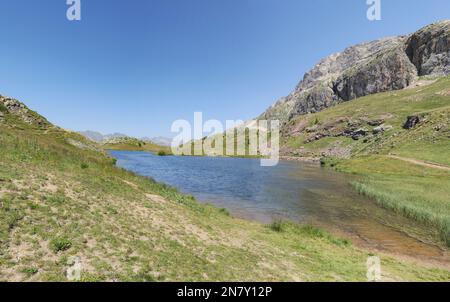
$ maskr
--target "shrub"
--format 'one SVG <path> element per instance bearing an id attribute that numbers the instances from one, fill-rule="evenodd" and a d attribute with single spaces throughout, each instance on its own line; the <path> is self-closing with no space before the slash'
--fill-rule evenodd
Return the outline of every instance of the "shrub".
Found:
<path id="1" fill-rule="evenodd" d="M 320 163 L 322 167 L 337 167 L 335 166 L 339 163 L 339 159 L 334 157 L 323 157 L 320 159 Z"/>
<path id="2" fill-rule="evenodd" d="M 82 163 L 81 165 L 81 169 L 85 169 L 89 168 L 89 165 L 85 163 Z"/>
<path id="3" fill-rule="evenodd" d="M 231 216 L 230 212 L 226 209 L 225 208 L 221 208 L 220 207 L 219 212 L 225 215 L 226 216 Z"/>
<path id="4" fill-rule="evenodd" d="M 301 226 L 301 231 L 306 234 L 312 237 L 318 238 L 322 238 L 327 237 L 328 234 L 323 230 L 311 225 L 307 224 Z"/>
<path id="5" fill-rule="evenodd" d="M 53 252 L 56 253 L 60 252 L 61 251 L 65 251 L 71 248 L 72 244 L 70 240 L 66 238 L 62 237 L 61 238 L 57 238 L 53 239 L 50 243 L 50 247 Z"/>
<path id="6" fill-rule="evenodd" d="M 159 157 L 160 156 L 165 156 L 168 154 L 164 151 L 162 150 L 157 153 Z"/>
<path id="7" fill-rule="evenodd" d="M 38 273 L 38 269 L 34 267 L 28 267 L 21 270 L 21 272 L 25 274 L 26 275 L 28 276 L 26 277 L 30 277 Z"/>
<path id="8" fill-rule="evenodd" d="M 8 110 L 4 105 L 0 103 L 0 112 L 7 113 L 8 111 Z"/>
<path id="9" fill-rule="evenodd" d="M 270 229 L 276 232 L 283 232 L 285 229 L 285 223 L 281 220 L 277 220 L 273 222 L 269 225 L 269 227 Z"/>
<path id="10" fill-rule="evenodd" d="M 352 244 L 349 240 L 341 238 L 336 237 L 324 230 L 314 226 L 312 225 L 307 224 L 303 225 L 299 225 L 298 230 L 302 233 L 307 235 L 313 238 L 325 239 L 332 243 L 336 245 L 343 246 L 349 246 Z"/>

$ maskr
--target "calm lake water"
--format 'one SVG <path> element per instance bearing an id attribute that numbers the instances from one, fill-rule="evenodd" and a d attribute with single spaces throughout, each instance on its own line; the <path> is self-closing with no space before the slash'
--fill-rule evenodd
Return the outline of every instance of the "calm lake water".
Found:
<path id="1" fill-rule="evenodd" d="M 321 168 L 315 165 L 297 162 L 281 161 L 277 167 L 261 167 L 259 159 L 158 156 L 144 152 L 120 151 L 110 151 L 111 155 L 117 159 L 117 165 L 140 175 L 150 177 L 157 181 L 174 186 L 182 192 L 193 195 L 201 202 L 208 203 L 227 209 L 236 217 L 256 220 L 267 224 L 276 219 L 288 219 L 298 222 L 311 223 L 325 228 L 332 232 L 349 238 L 355 243 L 371 248 L 427 261 L 441 263 L 449 260 L 448 252 L 430 243 L 436 234 L 428 233 L 426 229 L 407 219 L 376 206 L 374 202 L 357 194 L 348 183 L 352 180 L 346 175 Z"/>

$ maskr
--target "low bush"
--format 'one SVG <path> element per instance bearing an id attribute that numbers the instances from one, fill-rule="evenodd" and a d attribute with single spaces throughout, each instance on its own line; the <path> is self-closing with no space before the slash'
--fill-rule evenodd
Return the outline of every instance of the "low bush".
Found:
<path id="1" fill-rule="evenodd" d="M 64 237 L 60 237 L 62 238 L 57 238 L 53 239 L 50 243 L 50 247 L 53 252 L 56 253 L 70 249 L 72 246 L 72 244 L 70 240 Z"/>

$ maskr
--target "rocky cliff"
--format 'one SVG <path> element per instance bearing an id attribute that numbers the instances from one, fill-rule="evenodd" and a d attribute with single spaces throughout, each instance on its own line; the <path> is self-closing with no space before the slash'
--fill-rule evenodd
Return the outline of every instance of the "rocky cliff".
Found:
<path id="1" fill-rule="evenodd" d="M 380 92 L 402 89 L 409 86 L 420 76 L 450 75 L 450 20 L 430 25 L 411 35 L 383 39 L 350 47 L 340 53 L 334 54 L 324 59 L 305 75 L 303 79 L 291 94 L 281 99 L 260 116 L 261 119 L 278 119 L 284 123 L 299 115 L 317 112 L 342 102 L 348 101 L 356 98 Z"/>
<path id="2" fill-rule="evenodd" d="M 422 29 L 410 36 L 407 42 L 406 53 L 411 61 L 417 69 L 419 76 L 428 75 L 446 75 L 450 74 L 450 19 L 439 23 L 433 24 Z"/>

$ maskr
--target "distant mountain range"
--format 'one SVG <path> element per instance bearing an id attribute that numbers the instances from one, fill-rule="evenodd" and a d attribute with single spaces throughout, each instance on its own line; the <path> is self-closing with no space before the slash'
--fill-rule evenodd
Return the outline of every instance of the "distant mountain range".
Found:
<path id="1" fill-rule="evenodd" d="M 105 143 L 112 140 L 119 138 L 131 138 L 131 137 L 125 134 L 120 133 L 116 133 L 103 135 L 102 133 L 95 131 L 88 130 L 86 131 L 79 131 L 78 133 L 91 140 L 98 143 Z M 166 137 L 158 136 L 160 137 L 151 138 L 145 137 L 141 138 L 137 138 L 142 141 L 149 142 L 162 146 L 170 146 L 172 141 L 172 139 Z"/>
<path id="2" fill-rule="evenodd" d="M 78 133 L 93 141 L 100 143 L 108 140 L 113 138 L 128 137 L 128 136 L 124 134 L 118 133 L 103 135 L 102 133 L 94 131 L 86 130 L 88 131 L 79 131 Z"/>
<path id="3" fill-rule="evenodd" d="M 172 139 L 166 137 L 160 136 L 159 137 L 149 138 L 151 139 L 143 138 L 141 139 L 145 141 L 147 141 L 148 140 L 158 145 L 163 146 L 171 146 L 172 140 Z"/>

